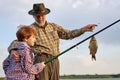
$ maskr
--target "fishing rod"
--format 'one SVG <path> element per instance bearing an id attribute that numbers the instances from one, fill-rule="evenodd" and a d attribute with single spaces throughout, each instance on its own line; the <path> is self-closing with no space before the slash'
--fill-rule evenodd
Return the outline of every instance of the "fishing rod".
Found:
<path id="1" fill-rule="evenodd" d="M 120 19 L 116 21 L 102 29 L 88 37 L 74 45 L 67 49 L 57 55 L 52 57 L 53 58 L 49 58 L 46 62 L 45 60 L 45 64 L 46 64 L 57 58 L 61 55 L 75 47 L 87 40 L 92 37 L 96 35 L 110 27 L 115 24 L 119 22 L 120 20 Z"/>

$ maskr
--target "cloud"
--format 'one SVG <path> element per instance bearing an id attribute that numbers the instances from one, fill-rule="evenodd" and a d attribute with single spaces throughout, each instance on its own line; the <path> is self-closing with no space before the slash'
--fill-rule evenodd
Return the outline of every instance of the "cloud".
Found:
<path id="1" fill-rule="evenodd" d="M 75 8 L 80 7 L 78 6 L 82 5 L 82 2 L 78 0 L 72 4 L 72 7 Z"/>
<path id="2" fill-rule="evenodd" d="M 96 9 L 100 7 L 101 5 L 102 7 L 103 1 L 104 0 L 88 0 L 90 1 L 86 0 L 77 0 L 73 1 L 73 5 L 72 3 L 73 8 L 81 8 L 82 9 L 83 8 L 88 10 L 91 9 Z"/>
<path id="3" fill-rule="evenodd" d="M 2 64 L 3 60 L 7 57 L 8 53 L 6 49 L 7 48 L 4 48 L 0 46 L 0 55 L 1 53 L 0 60 L 0 71 L 1 69 L 0 77 L 1 77 L 5 76 L 3 71 Z"/>
<path id="4" fill-rule="evenodd" d="M 97 61 L 92 61 L 90 56 L 86 56 L 82 54 L 83 55 L 72 55 L 72 57 L 70 53 L 69 55 L 65 55 L 60 57 L 59 60 L 60 58 L 60 62 L 61 70 L 60 68 L 61 75 L 68 74 L 97 74 L 95 73 L 100 74 L 108 74 L 115 73 L 119 73 L 119 70 L 118 70 L 120 66 L 120 64 L 116 63 L 115 62 L 119 60 L 119 59 L 117 56 L 115 60 L 113 57 L 108 56 L 108 57 L 100 58 L 101 56 L 98 56 L 97 54 Z M 112 60 L 114 59 L 114 61 L 110 61 Z M 102 57 L 105 56 L 103 55 L 102 55 Z M 74 53 L 75 52 L 71 53 L 74 54 Z M 117 54 L 116 52 L 115 54 Z M 72 73 L 71 71 L 72 69 Z"/>

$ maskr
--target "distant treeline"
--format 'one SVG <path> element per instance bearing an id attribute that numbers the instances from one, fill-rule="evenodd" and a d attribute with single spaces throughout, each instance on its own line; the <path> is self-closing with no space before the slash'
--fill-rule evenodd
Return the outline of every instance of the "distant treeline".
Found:
<path id="1" fill-rule="evenodd" d="M 88 79 L 93 78 L 120 78 L 120 74 L 105 74 L 101 75 L 97 74 L 91 75 L 88 74 L 84 75 L 62 75 L 61 74 L 60 79 L 85 79 L 90 78 Z M 3 77 L 1 77 L 0 80 L 5 80 L 5 78 Z"/>
<path id="2" fill-rule="evenodd" d="M 120 78 L 120 74 L 110 74 L 98 75 L 99 74 L 91 75 L 88 74 L 84 75 L 63 75 L 59 77 L 62 79 L 80 79 L 93 78 Z"/>

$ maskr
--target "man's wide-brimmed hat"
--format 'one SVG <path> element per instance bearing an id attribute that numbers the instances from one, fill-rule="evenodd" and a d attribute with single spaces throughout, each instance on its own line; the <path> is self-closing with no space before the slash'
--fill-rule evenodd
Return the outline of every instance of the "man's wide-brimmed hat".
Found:
<path id="1" fill-rule="evenodd" d="M 33 5 L 33 9 L 28 12 L 28 14 L 33 15 L 39 15 L 39 16 L 48 14 L 49 12 L 50 14 L 50 9 L 46 8 L 45 7 L 43 3 L 38 3 L 40 4 L 35 4 Z"/>

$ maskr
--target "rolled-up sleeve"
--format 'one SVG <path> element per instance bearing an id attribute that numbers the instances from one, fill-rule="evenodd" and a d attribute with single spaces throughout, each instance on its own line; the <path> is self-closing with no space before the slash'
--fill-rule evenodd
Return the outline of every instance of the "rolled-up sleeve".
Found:
<path id="1" fill-rule="evenodd" d="M 8 52 L 10 53 L 12 49 L 14 49 L 18 44 L 18 40 L 13 40 L 15 41 L 12 41 L 8 48 Z"/>

